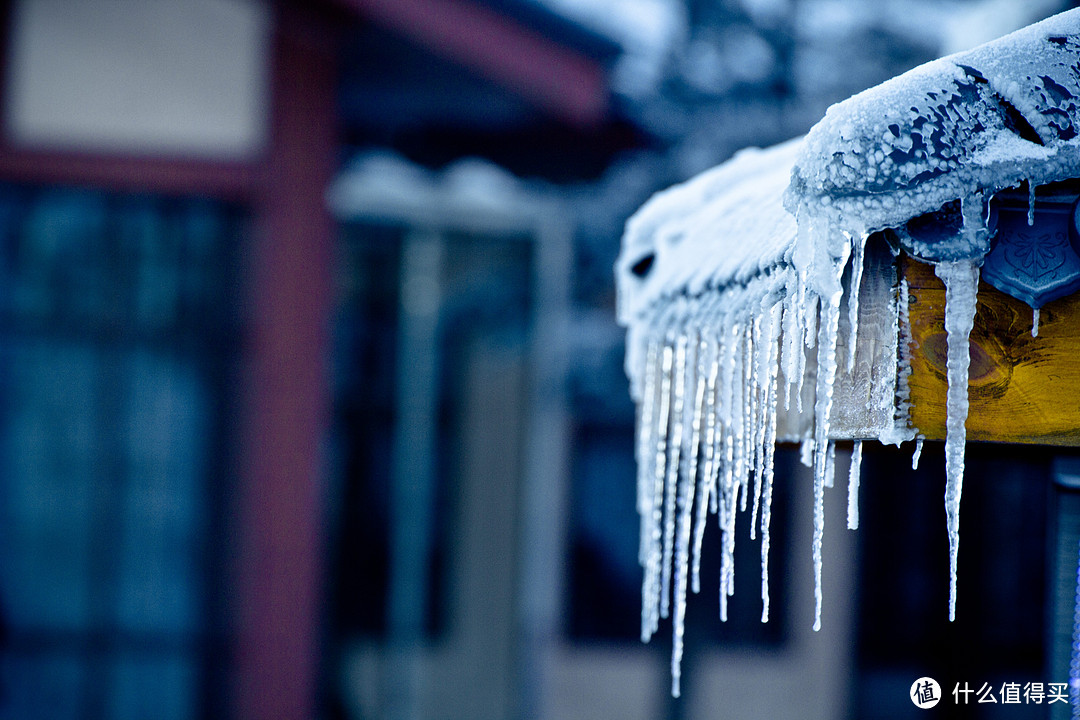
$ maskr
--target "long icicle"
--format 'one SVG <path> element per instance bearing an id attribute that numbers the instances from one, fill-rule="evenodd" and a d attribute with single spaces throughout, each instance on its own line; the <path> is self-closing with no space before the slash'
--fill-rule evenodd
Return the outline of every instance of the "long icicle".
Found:
<path id="1" fill-rule="evenodd" d="M 776 438 L 776 409 L 778 401 L 778 368 L 779 352 L 777 335 L 781 329 L 782 307 L 780 303 L 776 303 L 770 310 L 769 327 L 770 340 L 768 346 L 768 353 L 765 400 L 765 435 L 763 445 L 766 450 L 766 460 L 763 470 L 763 492 L 761 512 L 762 610 L 761 622 L 767 622 L 769 618 L 770 595 L 769 590 L 769 556 L 771 541 L 770 531 L 775 461 L 774 450 Z"/>
<path id="2" fill-rule="evenodd" d="M 699 334 L 695 341 L 688 344 L 694 351 L 692 360 L 688 359 L 687 363 L 693 370 L 686 381 L 687 388 L 693 387 L 693 402 L 685 408 L 689 414 L 690 425 L 689 442 L 683 447 L 686 460 L 686 473 L 678 478 L 677 516 L 674 568 L 674 589 L 673 648 L 671 665 L 672 679 L 672 695 L 677 698 L 680 694 L 681 664 L 683 648 L 692 523 L 697 482 L 701 435 L 701 421 L 704 405 L 707 375 L 702 366 L 704 356 L 702 339 Z"/>
<path id="3" fill-rule="evenodd" d="M 836 334 L 839 317 L 839 292 L 833 300 L 822 306 L 822 315 L 818 343 L 818 382 L 815 409 L 814 476 L 814 529 L 812 545 L 815 591 L 814 631 L 820 630 L 821 624 L 822 590 L 822 547 L 824 527 L 824 491 L 826 483 L 830 445 L 828 437 L 833 385 L 836 368 Z"/>
<path id="4" fill-rule="evenodd" d="M 698 420 L 704 396 L 704 387 L 702 379 L 699 375 L 695 381 L 694 412 L 691 429 L 691 440 L 687 465 L 687 472 L 679 480 L 677 507 L 677 523 L 675 555 L 675 571 L 674 593 L 675 609 L 673 621 L 673 649 L 671 663 L 672 685 L 672 696 L 679 697 L 681 693 L 681 666 L 685 626 L 686 602 L 691 526 L 695 493 L 697 444 L 700 436 L 700 425 Z"/>
<path id="5" fill-rule="evenodd" d="M 719 598 L 721 621 L 727 621 L 728 598 L 734 593 L 734 537 L 742 476 L 739 466 L 741 455 L 741 445 L 735 437 L 742 425 L 742 405 L 743 350 L 746 333 L 741 325 L 733 323 L 730 329 L 730 340 L 732 361 L 731 371 L 726 380 L 728 386 L 725 393 L 730 403 L 727 407 L 728 421 L 725 431 L 725 447 L 726 459 L 723 482 L 723 488 L 718 516 L 722 529 L 722 548 Z"/>
<path id="6" fill-rule="evenodd" d="M 669 419 L 671 388 L 671 380 L 674 352 L 669 342 L 665 342 L 661 355 L 659 400 L 653 479 L 652 518 L 650 522 L 650 552 L 646 567 L 644 585 L 649 589 L 646 597 L 648 610 L 647 615 L 647 622 L 643 630 L 643 638 L 647 641 L 658 628 L 660 616 L 660 580 L 662 549 L 662 525 L 667 453 L 667 436 Z"/>
<path id="7" fill-rule="evenodd" d="M 829 439 L 830 416 L 832 408 L 834 383 L 837 369 L 836 350 L 840 308 L 843 292 L 840 282 L 840 275 L 847 259 L 846 255 L 839 264 L 833 292 L 829 298 L 822 298 L 819 314 L 817 349 L 818 370 L 815 402 L 814 475 L 814 529 L 812 547 L 815 593 L 814 631 L 820 630 L 821 624 L 822 590 L 822 547 L 824 527 L 824 490 L 826 483 L 826 476 L 831 466 L 830 457 L 834 449 Z"/>
<path id="8" fill-rule="evenodd" d="M 935 271 L 946 287 L 945 327 L 947 335 L 947 376 L 948 382 L 946 410 L 946 487 L 945 500 L 950 562 L 949 604 L 949 621 L 955 620 L 960 503 L 964 476 L 966 432 L 965 424 L 968 412 L 968 374 L 970 359 L 969 338 L 975 317 L 979 272 L 979 263 L 969 260 L 951 261 L 935 265 Z"/>
<path id="9" fill-rule="evenodd" d="M 676 341 L 674 366 L 675 370 L 674 378 L 671 384 L 672 400 L 671 415 L 672 419 L 671 438 L 668 448 L 667 474 L 664 489 L 664 506 L 663 551 L 661 573 L 660 618 L 666 618 L 670 616 L 671 585 L 675 535 L 677 490 L 680 466 L 680 454 L 682 446 L 687 337 L 680 333 Z"/>
<path id="10" fill-rule="evenodd" d="M 765 446 L 765 418 L 767 398 L 762 395 L 765 389 L 763 378 L 769 371 L 765 364 L 769 362 L 770 357 L 765 347 L 765 334 L 770 332 L 772 328 L 763 328 L 760 315 L 753 324 L 754 336 L 754 348 L 756 355 L 753 359 L 753 373 L 750 385 L 750 391 L 754 401 L 755 410 L 751 427 L 754 459 L 753 469 L 754 477 L 754 493 L 750 529 L 750 538 L 755 541 L 760 510 L 765 459 L 768 450 Z"/>
<path id="11" fill-rule="evenodd" d="M 638 467 L 637 505 L 640 519 L 639 562 L 644 570 L 642 593 L 642 619 L 641 634 L 643 640 L 648 640 L 653 631 L 650 611 L 652 591 L 652 573 L 650 564 L 652 556 L 654 511 L 653 504 L 655 492 L 654 472 L 655 450 L 657 440 L 655 427 L 654 412 L 656 405 L 657 384 L 656 379 L 660 372 L 660 343 L 654 338 L 650 338 L 647 348 L 644 375 L 644 391 L 639 408 Z"/>
<path id="12" fill-rule="evenodd" d="M 741 497 L 739 510 L 743 512 L 747 511 L 750 490 L 749 482 L 754 456 L 752 437 L 755 425 L 753 420 L 755 407 L 752 383 L 754 370 L 754 329 L 756 320 L 746 324 L 744 342 L 743 379 L 741 390 L 743 407 L 742 422 L 738 437 L 741 459 L 736 470 L 739 480 L 747 486 Z"/>
<path id="13" fill-rule="evenodd" d="M 701 474 L 698 497 L 697 512 L 695 523 L 692 556 L 691 587 L 694 593 L 700 593 L 700 563 L 704 534 L 708 512 L 716 491 L 716 476 L 715 465 L 718 458 L 717 445 L 716 399 L 719 362 L 715 341 L 704 341 L 706 345 L 703 353 L 706 370 L 705 409 L 704 465 Z"/>

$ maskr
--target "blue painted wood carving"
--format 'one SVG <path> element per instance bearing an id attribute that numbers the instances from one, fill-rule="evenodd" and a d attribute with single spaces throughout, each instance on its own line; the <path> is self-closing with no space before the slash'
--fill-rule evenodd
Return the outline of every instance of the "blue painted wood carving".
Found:
<path id="1" fill-rule="evenodd" d="M 1029 225 L 1029 207 L 1026 199 L 1006 198 L 992 210 L 991 226 L 997 225 L 991 249 L 986 257 L 981 274 L 982 279 L 998 289 L 1037 308 L 1051 301 L 1080 290 L 1080 257 L 1074 247 L 1078 244 L 1076 195 L 1038 198 Z"/>

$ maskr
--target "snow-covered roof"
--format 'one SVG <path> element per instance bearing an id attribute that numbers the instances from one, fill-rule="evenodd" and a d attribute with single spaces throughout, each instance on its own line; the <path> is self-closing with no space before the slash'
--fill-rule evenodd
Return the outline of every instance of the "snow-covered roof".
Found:
<path id="1" fill-rule="evenodd" d="M 480 158 L 464 158 L 437 172 L 426 169 L 397 154 L 386 151 L 361 152 L 349 161 L 326 191 L 326 204 L 337 219 L 344 221 L 360 219 L 373 222 L 425 226 L 433 228 L 452 227 L 480 232 L 510 233 L 527 231 L 543 224 L 555 211 L 549 197 L 539 189 L 517 178 L 498 166 Z"/>
<path id="2" fill-rule="evenodd" d="M 677 296 L 697 296 L 706 289 L 744 282 L 786 260 L 796 236 L 795 218 L 784 210 L 780 199 L 788 184 L 801 137 L 765 150 L 754 148 L 744 150 L 728 161 L 680 185 L 658 193 L 628 221 L 617 266 L 619 281 L 619 320 L 626 325 L 652 305 Z"/>
<path id="3" fill-rule="evenodd" d="M 827 215 L 852 231 L 867 231 L 900 225 L 913 217 L 937 210 L 948 201 L 1028 183 L 1040 185 L 1080 174 L 1080 9 L 1052 17 L 983 46 L 928 63 L 834 105 L 808 134 L 797 159 L 785 203 L 789 209 Z"/>

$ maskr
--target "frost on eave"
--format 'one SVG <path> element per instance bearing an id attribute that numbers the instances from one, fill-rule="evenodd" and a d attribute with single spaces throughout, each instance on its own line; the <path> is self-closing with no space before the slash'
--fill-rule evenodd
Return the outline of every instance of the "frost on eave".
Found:
<path id="1" fill-rule="evenodd" d="M 748 285 L 790 263 L 796 232 L 795 218 L 784 210 L 780 198 L 790 179 L 792 166 L 801 138 L 765 150 L 750 148 L 738 153 L 734 158 L 692 179 L 655 195 L 628 221 L 616 270 L 618 289 L 618 321 L 632 331 L 652 328 L 665 315 L 674 316 L 689 303 L 716 295 L 718 289 Z M 636 373 L 630 372 L 635 399 L 640 396 Z M 628 348 L 632 355 L 638 344 L 630 343 Z M 629 357 L 628 367 L 635 364 L 635 357 Z"/>
<path id="2" fill-rule="evenodd" d="M 856 440 L 848 489 L 848 528 L 858 528 L 858 463 L 864 438 L 894 444 L 920 437 L 907 415 L 909 359 L 906 286 L 902 280 L 869 293 L 861 285 L 881 276 L 865 272 L 867 237 L 884 230 L 893 248 L 932 262 L 946 289 L 945 327 L 948 336 L 945 505 L 950 558 L 949 618 L 954 616 L 967 405 L 968 339 L 975 318 L 979 270 L 993 238 L 988 201 L 996 192 L 1026 184 L 1033 199 L 1035 186 L 1080 177 L 1080 10 L 1072 10 L 978 48 L 932 62 L 833 106 L 807 136 L 765 150 L 746 150 L 720 166 L 652 198 L 628 221 L 616 270 L 620 322 L 627 327 L 626 369 L 638 408 L 637 481 L 643 575 L 642 638 L 650 639 L 664 617 L 673 619 L 672 692 L 679 694 L 686 592 L 700 588 L 699 563 L 706 518 L 716 514 L 721 530 L 720 614 L 726 619 L 727 597 L 733 592 L 735 517 L 750 512 L 751 538 L 760 532 L 762 620 L 769 618 L 769 529 L 773 473 L 772 452 L 784 413 L 807 418 L 788 439 L 800 440 L 814 479 L 814 530 L 811 546 L 815 578 L 815 630 L 820 626 L 824 489 L 835 476 L 834 394 L 852 386 L 872 421 L 853 432 L 848 425 L 840 436 Z M 859 345 L 860 303 L 884 295 L 873 312 L 873 356 Z"/>

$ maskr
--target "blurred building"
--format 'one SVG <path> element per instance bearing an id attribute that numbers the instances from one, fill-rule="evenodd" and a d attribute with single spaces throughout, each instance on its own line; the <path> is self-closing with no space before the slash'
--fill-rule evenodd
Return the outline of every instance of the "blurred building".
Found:
<path id="1" fill-rule="evenodd" d="M 993 4 L 959 0 L 632 0 L 280 0 L 11 0 L 0 4 L 3 127 L 0 141 L 0 718 L 283 718 L 904 717 L 906 686 L 950 651 L 953 672 L 1015 672 L 1019 682 L 1043 668 L 1047 487 L 1024 479 L 1044 459 L 988 456 L 986 474 L 998 476 L 982 513 L 966 510 L 965 523 L 985 534 L 984 608 L 957 630 L 921 613 L 941 607 L 929 530 L 898 546 L 907 508 L 939 496 L 930 469 L 867 489 L 863 534 L 829 534 L 825 629 L 811 633 L 808 492 L 796 458 L 781 452 L 774 559 L 774 621 L 760 626 L 754 592 L 738 592 L 729 624 L 716 620 L 714 584 L 691 607 L 683 699 L 667 698 L 670 645 L 638 643 L 637 517 L 634 505 L 633 410 L 626 389 L 611 273 L 623 221 L 654 191 L 725 159 L 742 146 L 772 144 L 805 131 L 831 103 L 972 39 L 962 19 Z M 1007 21 L 1020 26 L 1060 8 L 1045 1 Z M 1001 502 L 1016 510 L 1007 542 L 995 530 Z M 865 467 L 887 477 L 899 463 L 885 453 Z M 1037 592 L 1017 592 L 1008 572 L 1023 572 Z"/>

